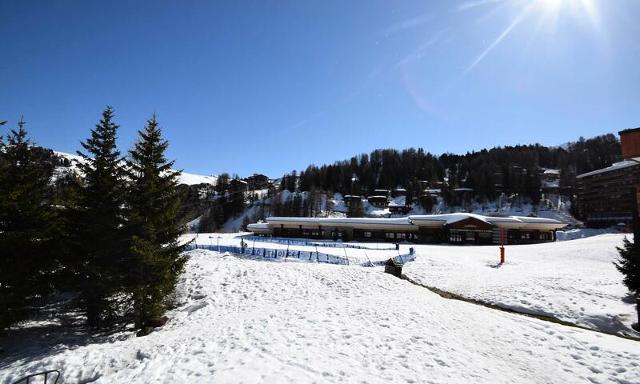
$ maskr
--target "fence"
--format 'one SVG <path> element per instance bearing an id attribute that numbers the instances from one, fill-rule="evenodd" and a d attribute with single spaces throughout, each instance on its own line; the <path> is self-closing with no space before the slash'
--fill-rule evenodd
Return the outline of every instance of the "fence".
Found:
<path id="1" fill-rule="evenodd" d="M 204 249 L 223 253 L 228 252 L 233 254 L 246 256 L 268 260 L 282 260 L 293 259 L 303 261 L 343 265 L 349 265 L 351 261 L 346 257 L 332 255 L 316 251 L 311 251 L 287 249 L 276 249 L 249 247 L 243 247 L 223 245 L 199 245 L 191 243 L 187 246 L 187 250 L 198 249 Z M 399 258 L 404 262 L 415 259 L 415 255 L 410 254 L 406 255 L 400 255 L 393 258 L 394 260 Z M 369 266 L 383 265 L 385 262 L 373 262 L 369 261 L 358 265 Z"/>
<path id="2" fill-rule="evenodd" d="M 242 239 L 263 242 L 268 242 L 291 245 L 314 246 L 337 248 L 349 248 L 353 249 L 376 250 L 394 250 L 396 249 L 395 245 L 387 247 L 372 247 L 364 245 L 348 244 L 350 243 L 332 242 L 310 241 L 299 239 L 290 239 L 272 238 L 248 235 L 250 236 L 242 236 Z"/>
<path id="3" fill-rule="evenodd" d="M 204 249 L 221 252 L 228 252 L 233 254 L 249 256 L 265 259 L 295 259 L 303 261 L 309 261 L 332 264 L 349 265 L 349 258 L 313 251 L 281 249 L 276 249 L 249 247 L 244 247 L 221 245 L 202 245 L 190 244 L 186 249 Z"/>

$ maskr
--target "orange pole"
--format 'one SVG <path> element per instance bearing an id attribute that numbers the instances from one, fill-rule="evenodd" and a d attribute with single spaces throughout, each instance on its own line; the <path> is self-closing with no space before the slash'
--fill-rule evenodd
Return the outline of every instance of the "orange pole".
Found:
<path id="1" fill-rule="evenodd" d="M 505 238 L 504 233 L 504 229 L 501 228 L 500 231 L 501 246 L 500 247 L 500 264 L 504 264 L 505 260 L 505 253 L 504 242 Z"/>

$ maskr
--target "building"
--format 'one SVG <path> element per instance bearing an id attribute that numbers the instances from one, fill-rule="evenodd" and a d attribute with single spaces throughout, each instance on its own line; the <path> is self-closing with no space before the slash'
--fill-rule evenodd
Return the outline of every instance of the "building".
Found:
<path id="1" fill-rule="evenodd" d="M 406 197 L 404 196 L 400 196 L 389 202 L 388 207 L 390 213 L 393 214 L 406 214 L 410 211 L 412 207 L 411 206 L 406 204 Z"/>
<path id="2" fill-rule="evenodd" d="M 620 225 L 631 226 L 633 219 L 635 199 L 636 195 L 640 194 L 640 128 L 619 131 L 621 142 L 623 160 L 608 167 L 583 174 L 577 176 L 577 207 L 579 217 L 586 222 L 587 226 L 594 227 L 604 227 Z"/>
<path id="3" fill-rule="evenodd" d="M 345 195 L 343 199 L 344 199 L 345 204 L 350 207 L 356 205 L 360 204 L 361 206 L 362 201 L 362 197 L 359 195 Z"/>
<path id="4" fill-rule="evenodd" d="M 543 218 L 511 216 L 507 217 L 495 217 L 464 213 L 455 213 L 440 215 L 418 215 L 399 218 L 334 218 L 268 217 L 265 223 L 250 224 L 247 229 L 255 234 L 276 236 L 320 239 L 399 242 L 406 241 L 421 243 L 487 244 L 499 244 L 502 236 L 507 244 L 517 244 L 555 241 L 555 232 L 567 225 L 556 220 Z"/>
<path id="5" fill-rule="evenodd" d="M 543 193 L 558 193 L 560 190 L 560 170 L 556 169 L 542 169 L 540 174 L 541 184 L 541 189 Z"/>
<path id="6" fill-rule="evenodd" d="M 233 191 L 244 191 L 248 190 L 248 185 L 246 181 L 239 179 L 231 179 L 229 183 L 230 183 L 230 186 Z"/>
<path id="7" fill-rule="evenodd" d="M 369 203 L 370 204 L 375 207 L 380 208 L 386 208 L 388 204 L 388 199 L 387 195 L 372 195 L 374 196 L 369 196 L 367 199 Z"/>
<path id="8" fill-rule="evenodd" d="M 394 198 L 407 195 L 407 190 L 404 188 L 396 188 L 391 192 L 391 196 Z"/>
<path id="9" fill-rule="evenodd" d="M 249 189 L 252 190 L 266 189 L 269 187 L 270 183 L 268 176 L 261 174 L 255 174 L 244 179 L 247 183 Z"/>

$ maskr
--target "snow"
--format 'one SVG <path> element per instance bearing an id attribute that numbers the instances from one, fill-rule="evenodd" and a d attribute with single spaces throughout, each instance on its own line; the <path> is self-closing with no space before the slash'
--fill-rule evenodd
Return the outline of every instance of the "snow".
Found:
<path id="1" fill-rule="evenodd" d="M 206 184 L 215 185 L 217 181 L 217 176 L 208 176 L 188 173 L 186 172 L 182 172 L 178 179 L 179 183 L 189 185 Z M 71 162 L 71 166 L 67 170 L 71 170 L 75 171 L 77 168 L 77 163 L 83 163 L 86 161 L 81 156 L 57 151 L 53 151 L 56 155 L 67 159 Z M 64 167 L 59 167 L 56 171 L 57 174 L 61 175 L 65 173 Z"/>
<path id="2" fill-rule="evenodd" d="M 628 291 L 622 283 L 622 276 L 616 269 L 613 263 L 618 257 L 616 246 L 622 245 L 623 234 L 607 234 L 577 240 L 542 244 L 506 246 L 506 263 L 498 268 L 499 248 L 491 246 L 416 246 L 417 260 L 405 267 L 403 272 L 410 279 L 426 286 L 433 287 L 468 298 L 524 312 L 549 316 L 604 332 L 640 336 L 630 325 L 636 321 L 635 308 L 630 299 Z"/>
<path id="3" fill-rule="evenodd" d="M 406 196 L 398 196 L 396 197 L 391 199 L 391 200 L 388 205 L 390 207 L 404 207 L 406 204 Z"/>
<path id="4" fill-rule="evenodd" d="M 236 232 L 240 230 L 242 225 L 246 218 L 251 222 L 253 219 L 259 208 L 257 205 L 252 205 L 246 209 L 240 214 L 227 220 L 223 225 L 221 232 Z"/>
<path id="5" fill-rule="evenodd" d="M 601 229 L 589 228 L 577 228 L 575 229 L 565 230 L 556 232 L 557 240 L 562 241 L 573 240 L 606 234 L 618 234 L 621 232 L 616 228 L 605 228 Z"/>
<path id="6" fill-rule="evenodd" d="M 0 382 L 9 383 L 27 373 L 57 368 L 64 374 L 61 383 L 93 382 L 98 383 L 178 383 L 207 382 L 234 383 L 466 383 L 494 383 L 605 382 L 636 383 L 640 381 L 638 342 L 497 311 L 467 303 L 445 299 L 425 289 L 383 273 L 381 269 L 305 263 L 268 262 L 244 259 L 209 251 L 191 250 L 185 273 L 180 280 L 177 307 L 169 312 L 170 322 L 152 334 L 138 339 L 125 332 L 86 343 L 61 344 L 27 355 L 19 353 L 29 349 L 24 345 L 10 346 L 1 363 Z M 46 343 L 43 338 L 33 343 Z"/>
<path id="7" fill-rule="evenodd" d="M 188 173 L 186 172 L 182 172 L 178 179 L 179 183 L 189 185 L 206 184 L 215 185 L 217 182 L 217 176 L 208 176 Z"/>

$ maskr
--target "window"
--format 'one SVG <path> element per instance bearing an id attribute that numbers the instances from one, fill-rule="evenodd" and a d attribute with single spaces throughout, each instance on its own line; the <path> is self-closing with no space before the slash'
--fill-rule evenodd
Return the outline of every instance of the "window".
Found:
<path id="1" fill-rule="evenodd" d="M 406 234 L 404 233 L 397 233 L 396 236 L 397 239 L 404 239 L 406 238 Z"/>
<path id="2" fill-rule="evenodd" d="M 368 231 L 365 231 L 363 234 L 364 237 L 367 238 L 371 238 L 372 236 L 372 232 Z"/>
<path id="3" fill-rule="evenodd" d="M 386 233 L 386 238 L 389 239 L 395 239 L 394 233 Z"/>

